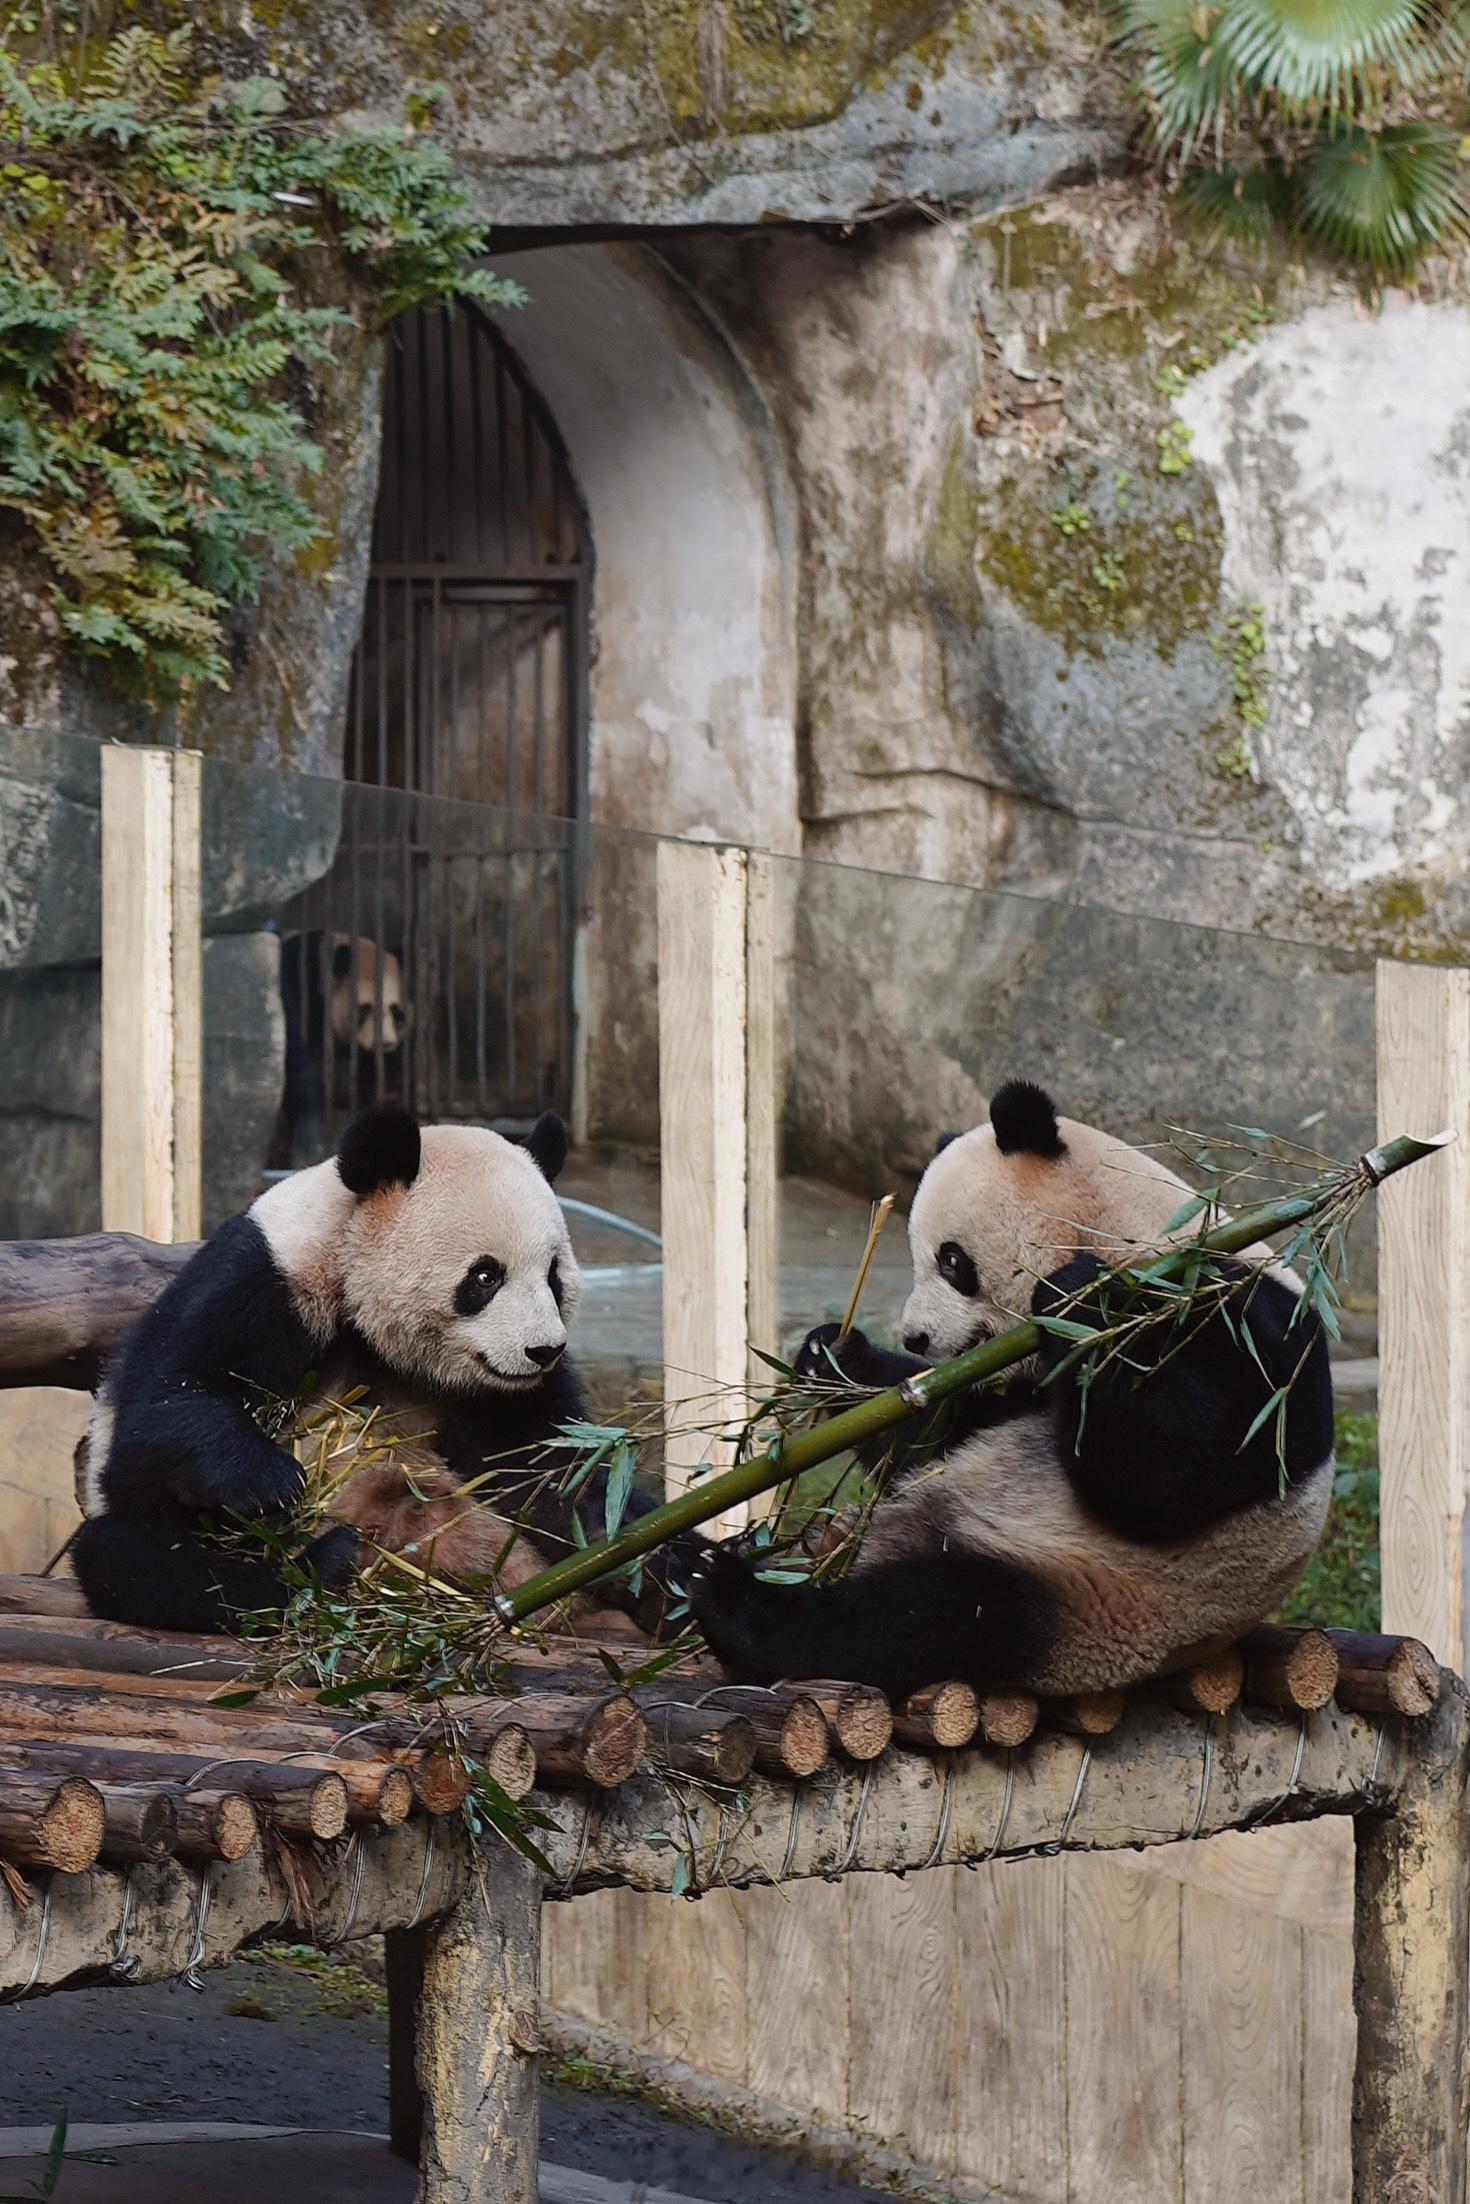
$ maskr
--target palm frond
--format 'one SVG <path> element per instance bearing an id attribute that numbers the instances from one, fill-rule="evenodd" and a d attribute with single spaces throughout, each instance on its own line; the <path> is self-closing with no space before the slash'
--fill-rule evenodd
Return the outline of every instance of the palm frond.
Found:
<path id="1" fill-rule="evenodd" d="M 1221 14 L 1218 8 L 1190 4 L 1190 0 L 1114 0 L 1119 44 L 1138 51 L 1142 59 L 1136 88 L 1148 119 L 1148 135 L 1156 153 L 1177 150 L 1188 156 L 1234 121 L 1240 94 L 1234 60 L 1214 35 Z"/>
<path id="2" fill-rule="evenodd" d="M 1211 243 L 1226 242 L 1253 250 L 1261 250 L 1293 220 L 1293 195 L 1289 179 L 1278 163 L 1261 161 L 1250 164 L 1230 164 L 1189 172 L 1181 180 L 1179 190 L 1180 203 Z"/>
<path id="3" fill-rule="evenodd" d="M 1381 69 L 1405 82 L 1427 66 L 1425 34 L 1436 13 L 1422 0 L 1230 0 L 1222 14 L 1216 37 L 1243 78 L 1255 89 L 1299 110 L 1316 109 L 1333 119 L 1353 114 L 1366 71 Z"/>
<path id="4" fill-rule="evenodd" d="M 1412 267 L 1424 250 L 1470 239 L 1470 206 L 1466 168 L 1455 133 L 1429 123 L 1405 123 L 1373 133 L 1353 127 L 1324 136 L 1302 166 L 1300 188 L 1301 223 L 1307 234 L 1349 260 L 1374 269 L 1401 271 Z"/>

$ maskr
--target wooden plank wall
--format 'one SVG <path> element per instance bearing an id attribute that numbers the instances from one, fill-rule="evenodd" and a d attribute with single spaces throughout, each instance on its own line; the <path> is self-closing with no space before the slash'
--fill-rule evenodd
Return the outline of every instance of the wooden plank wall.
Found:
<path id="1" fill-rule="evenodd" d="M 1024 2204 L 1298 2204 L 1348 2204 L 1348 2124 L 1355 2029 L 1351 2001 L 1351 1827 L 1343 1821 L 1163 1849 L 1128 1861 L 1082 1856 L 707 1897 L 698 1903 L 613 1892 L 548 1909 L 545 2001 L 636 2049 L 680 2060 L 789 2110 L 900 2150 L 924 2167 Z"/>

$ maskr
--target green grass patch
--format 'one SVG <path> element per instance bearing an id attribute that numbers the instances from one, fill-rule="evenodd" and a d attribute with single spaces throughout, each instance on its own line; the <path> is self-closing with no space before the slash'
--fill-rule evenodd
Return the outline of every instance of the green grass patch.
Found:
<path id="1" fill-rule="evenodd" d="M 1379 1535 L 1378 1427 L 1376 1415 L 1339 1410 L 1337 1417 L 1337 1464 L 1331 1508 L 1321 1542 L 1303 1577 L 1272 1619 L 1290 1623 L 1312 1623 L 1372 1630 L 1380 1628 L 1381 1608 Z"/>

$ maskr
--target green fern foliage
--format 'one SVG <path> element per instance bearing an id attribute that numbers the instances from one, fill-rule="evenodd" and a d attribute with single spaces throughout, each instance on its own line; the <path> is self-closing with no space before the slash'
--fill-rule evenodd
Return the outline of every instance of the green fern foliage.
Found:
<path id="1" fill-rule="evenodd" d="M 323 360 L 339 332 L 429 299 L 519 300 L 519 291 L 477 266 L 485 235 L 441 150 L 411 133 L 381 132 L 328 139 L 290 122 L 276 81 L 200 82 L 187 29 L 165 36 L 133 27 L 100 44 L 81 72 L 0 48 L 0 505 L 16 514 L 49 565 L 54 612 L 69 643 L 109 662 L 128 689 L 162 703 L 193 682 L 228 685 L 222 626 L 230 605 L 254 595 L 266 546 L 289 553 L 320 533 L 306 489 L 321 463 L 291 385 L 295 364 Z M 319 304 L 325 262 L 348 278 L 334 286 L 353 306 Z"/>
<path id="2" fill-rule="evenodd" d="M 1465 99 L 1470 50 L 1470 0 L 1110 0 L 1122 42 L 1139 59 L 1136 86 L 1143 139 L 1152 157 L 1178 180 L 1186 200 L 1213 231 L 1252 244 L 1286 230 L 1340 260 L 1378 275 L 1409 274 L 1426 250 L 1459 247 L 1470 239 L 1470 112 Z"/>

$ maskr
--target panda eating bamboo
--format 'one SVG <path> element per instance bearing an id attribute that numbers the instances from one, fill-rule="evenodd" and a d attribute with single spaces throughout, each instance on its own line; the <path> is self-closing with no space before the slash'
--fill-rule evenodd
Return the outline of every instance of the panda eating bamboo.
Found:
<path id="1" fill-rule="evenodd" d="M 332 1494 L 336 1518 L 298 1557 L 329 1588 L 351 1578 L 365 1537 L 391 1551 L 412 1550 L 442 1578 L 504 1590 L 573 1545 L 571 1481 L 591 1523 L 603 1520 L 607 1472 L 586 1476 L 563 1428 L 586 1414 L 565 1348 L 582 1283 L 553 1183 L 568 1149 L 562 1121 L 544 1115 L 522 1144 L 477 1126 L 420 1126 L 397 1105 L 378 1105 L 352 1121 L 335 1157 L 285 1178 L 214 1233 L 129 1334 L 98 1392 L 86 1443 L 86 1518 L 73 1545 L 73 1565 L 94 1614 L 139 1625 L 205 1632 L 283 1605 L 287 1585 L 266 1544 L 211 1534 L 244 1518 L 287 1524 L 303 1493 L 304 1466 L 270 1431 L 273 1411 L 289 1406 L 298 1428 L 316 1404 L 363 1394 L 378 1412 L 374 1433 L 393 1427 L 394 1444 L 375 1448 Z"/>
<path id="2" fill-rule="evenodd" d="M 1262 1249 L 1221 1269 L 1229 1284 L 1182 1319 L 1138 1335 L 1080 1383 L 1075 1330 L 1104 1326 L 1099 1273 L 1165 1240 L 1191 1190 L 1154 1158 L 1092 1128 L 1061 1118 L 1042 1089 L 1017 1080 L 995 1094 L 988 1123 L 941 1145 L 918 1187 L 909 1222 L 914 1281 L 903 1315 L 904 1355 L 827 1324 L 808 1334 L 797 1363 L 799 1376 L 882 1389 L 1031 1315 L 1064 1314 L 1070 1333 L 1043 1334 L 1042 1353 L 999 1388 L 979 1389 L 903 1428 L 880 1501 L 847 1575 L 826 1583 L 765 1582 L 732 1546 L 699 1545 L 689 1561 L 691 1605 L 709 1644 L 731 1677 L 757 1682 L 819 1675 L 873 1683 L 898 1696 L 946 1675 L 1053 1694 L 1121 1687 L 1186 1663 L 1258 1622 L 1299 1577 L 1322 1531 L 1332 1483 L 1333 1410 L 1325 1334 L 1296 1277 Z M 876 1441 L 870 1466 L 894 1445 Z"/>

